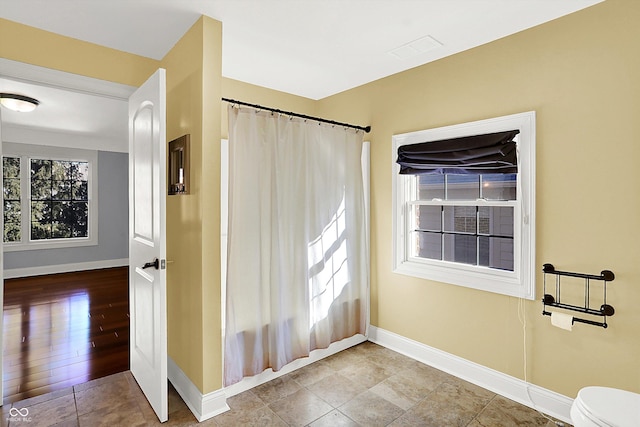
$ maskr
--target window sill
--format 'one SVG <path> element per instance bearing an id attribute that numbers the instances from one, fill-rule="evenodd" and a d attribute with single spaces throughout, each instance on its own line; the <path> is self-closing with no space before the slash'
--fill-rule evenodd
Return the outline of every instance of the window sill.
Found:
<path id="1" fill-rule="evenodd" d="M 85 238 L 87 239 L 67 240 L 52 240 L 39 242 L 19 243 L 3 243 L 3 252 L 13 252 L 33 250 L 58 249 L 92 246 L 97 246 L 98 244 L 97 238 Z"/>
<path id="2" fill-rule="evenodd" d="M 398 274 L 476 289 L 530 300 L 534 300 L 534 290 L 527 278 L 520 277 L 516 272 L 494 270 L 486 267 L 469 266 L 443 261 L 413 260 L 407 260 L 396 265 L 393 272 Z"/>

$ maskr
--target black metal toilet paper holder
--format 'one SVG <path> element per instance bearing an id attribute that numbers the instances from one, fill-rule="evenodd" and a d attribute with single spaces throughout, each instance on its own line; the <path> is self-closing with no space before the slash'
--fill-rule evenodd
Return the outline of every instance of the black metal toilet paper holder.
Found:
<path id="1" fill-rule="evenodd" d="M 551 312 L 546 310 L 547 306 L 569 310 L 596 316 L 602 316 L 604 321 L 600 322 L 577 317 L 573 317 L 572 323 L 577 322 L 608 328 L 607 317 L 614 315 L 615 311 L 613 306 L 607 304 L 607 282 L 612 282 L 615 278 L 614 272 L 608 270 L 604 270 L 598 275 L 560 271 L 556 270 L 552 264 L 543 264 L 544 279 L 543 286 L 544 286 L 543 311 L 541 314 L 551 316 Z M 585 283 L 584 292 L 584 306 L 568 304 L 561 302 L 561 276 L 565 276 L 584 279 Z M 590 291 L 591 281 L 603 281 L 603 303 L 598 310 L 590 307 Z M 549 273 L 555 275 L 555 295 L 547 294 L 546 287 L 546 277 Z"/>

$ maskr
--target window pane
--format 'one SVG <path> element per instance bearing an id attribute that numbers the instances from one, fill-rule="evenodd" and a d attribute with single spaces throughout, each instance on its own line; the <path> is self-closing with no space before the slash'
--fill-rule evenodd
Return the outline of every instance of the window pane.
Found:
<path id="1" fill-rule="evenodd" d="M 31 159 L 31 180 L 51 180 L 51 160 Z"/>
<path id="2" fill-rule="evenodd" d="M 513 237 L 514 223 L 514 209 L 511 207 L 478 207 L 479 225 L 478 234 L 507 237 Z"/>
<path id="3" fill-rule="evenodd" d="M 31 200 L 51 200 L 51 180 L 31 180 Z"/>
<path id="4" fill-rule="evenodd" d="M 443 260 L 473 265 L 477 265 L 477 256 L 476 237 L 468 235 L 446 234 L 444 238 Z"/>
<path id="5" fill-rule="evenodd" d="M 73 181 L 72 184 L 72 199 L 79 201 L 88 201 L 88 181 Z"/>
<path id="6" fill-rule="evenodd" d="M 480 265 L 492 268 L 512 271 L 514 270 L 513 239 L 509 238 L 485 237 L 479 237 L 480 255 Z"/>
<path id="7" fill-rule="evenodd" d="M 443 229 L 448 232 L 469 233 L 476 233 L 476 206 L 446 206 L 443 208 L 444 212 L 444 220 Z"/>
<path id="8" fill-rule="evenodd" d="M 43 222 L 33 221 L 31 224 L 31 240 L 35 240 L 50 239 L 51 237 L 51 222 Z"/>
<path id="9" fill-rule="evenodd" d="M 21 206 L 20 201 L 11 201 L 5 200 L 4 205 L 4 222 L 21 222 Z"/>
<path id="10" fill-rule="evenodd" d="M 88 181 L 89 169 L 89 162 L 72 162 L 72 173 L 70 177 L 71 179 L 81 181 Z"/>
<path id="11" fill-rule="evenodd" d="M 51 186 L 51 198 L 54 200 L 71 200 L 71 182 L 67 181 L 52 181 Z"/>
<path id="12" fill-rule="evenodd" d="M 51 238 L 72 238 L 72 227 L 68 224 L 60 222 L 52 222 L 51 227 Z"/>
<path id="13" fill-rule="evenodd" d="M 20 157 L 3 157 L 3 178 L 18 178 L 19 180 L 20 174 Z"/>
<path id="14" fill-rule="evenodd" d="M 20 157 L 3 157 L 3 195 L 4 199 L 3 210 L 3 218 L 4 222 L 3 239 L 4 242 L 21 242 L 21 197 L 20 174 Z"/>
<path id="15" fill-rule="evenodd" d="M 64 202 L 52 202 L 52 212 L 51 217 L 53 222 L 65 222 L 65 219 L 68 219 L 68 221 L 71 225 L 73 222 L 73 213 L 71 203 L 66 201 Z"/>
<path id="16" fill-rule="evenodd" d="M 415 206 L 415 212 L 416 228 L 423 230 L 436 231 L 440 232 L 442 228 L 441 221 L 442 223 L 441 207 L 439 206 Z"/>
<path id="17" fill-rule="evenodd" d="M 51 160 L 52 174 L 52 179 L 60 181 L 66 180 L 70 180 L 72 177 L 72 162 L 65 161 Z"/>
<path id="18" fill-rule="evenodd" d="M 437 233 L 417 231 L 414 232 L 415 242 L 415 246 L 413 256 L 423 258 L 441 260 L 442 258 L 442 233 Z"/>
<path id="19" fill-rule="evenodd" d="M 446 200 L 475 200 L 479 198 L 480 193 L 479 189 L 480 175 L 454 175 L 446 174 Z"/>
<path id="20" fill-rule="evenodd" d="M 74 219 L 73 226 L 73 237 L 88 237 L 88 202 L 73 202 L 72 205 L 73 214 L 72 217 Z"/>
<path id="21" fill-rule="evenodd" d="M 20 178 L 3 178 L 3 184 L 4 200 L 11 200 L 20 201 Z"/>
<path id="22" fill-rule="evenodd" d="M 21 206 L 20 201 L 11 201 L 5 200 L 3 208 L 4 224 L 4 231 L 3 242 L 15 242 L 21 240 Z"/>
<path id="23" fill-rule="evenodd" d="M 5 220 L 4 227 L 4 233 L 3 242 L 21 242 L 21 230 L 20 223 L 12 222 L 6 222 Z"/>
<path id="24" fill-rule="evenodd" d="M 418 185 L 418 200 L 445 199 L 445 179 L 444 175 L 430 174 L 424 174 L 422 175 L 417 175 Z"/>
<path id="25" fill-rule="evenodd" d="M 39 201 L 31 201 L 31 222 L 51 222 L 51 202 Z"/>
<path id="26" fill-rule="evenodd" d="M 517 174 L 489 174 L 481 176 L 482 183 L 481 187 L 481 197 L 490 200 L 516 200 L 516 192 Z"/>

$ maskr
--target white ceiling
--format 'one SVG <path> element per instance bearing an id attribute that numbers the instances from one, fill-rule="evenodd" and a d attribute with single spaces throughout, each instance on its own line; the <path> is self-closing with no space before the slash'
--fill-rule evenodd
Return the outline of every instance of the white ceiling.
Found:
<path id="1" fill-rule="evenodd" d="M 319 99 L 483 44 L 554 19 L 597 3 L 602 0 L 128 0 L 0 0 L 0 17 L 67 36 L 160 60 L 200 16 L 205 15 L 221 21 L 223 26 L 223 76 L 230 78 L 314 99 Z M 78 100 L 43 102 L 39 109 L 55 107 L 57 111 L 89 121 L 88 107 Z M 29 96 L 37 96 L 24 87 L 16 87 Z M 68 126 L 83 127 L 76 119 Z M 82 105 L 82 109 L 68 110 L 74 105 Z"/>
<path id="2" fill-rule="evenodd" d="M 32 113 L 19 113 L 5 109 L 2 113 L 3 117 L 14 125 L 24 127 L 30 126 L 35 115 L 40 120 L 51 123 L 47 128 L 52 131 L 67 132 L 80 134 L 93 132 L 105 135 L 113 135 L 118 123 L 127 122 L 127 114 L 126 103 L 121 99 L 99 96 L 43 85 L 36 86 L 31 83 L 6 79 L 0 79 L 0 92 L 27 94 L 36 98 L 41 102 L 43 108 L 38 108 Z M 96 109 L 100 111 L 100 120 L 95 120 Z"/>
<path id="3" fill-rule="evenodd" d="M 108 82 L 25 64 L 0 58 L 0 93 L 15 93 L 29 96 L 38 100 L 40 104 L 34 111 L 26 113 L 15 112 L 3 107 L 0 111 L 2 127 L 2 141 L 7 142 L 17 142 L 124 152 L 128 151 L 128 111 L 127 98 L 136 89 L 129 86 Z"/>

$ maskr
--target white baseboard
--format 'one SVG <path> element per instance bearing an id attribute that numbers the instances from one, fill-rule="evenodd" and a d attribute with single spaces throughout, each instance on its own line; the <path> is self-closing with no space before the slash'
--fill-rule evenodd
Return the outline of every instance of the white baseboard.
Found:
<path id="1" fill-rule="evenodd" d="M 369 340 L 390 349 L 482 387 L 517 402 L 542 412 L 565 422 L 571 423 L 570 410 L 573 400 L 562 395 L 451 354 L 371 325 L 369 329 Z M 328 349 L 315 350 L 307 357 L 291 362 L 276 373 L 269 369 L 252 377 L 248 377 L 228 387 L 203 395 L 178 366 L 168 357 L 168 377 L 174 387 L 197 419 L 201 422 L 229 410 L 226 399 L 346 349 L 367 340 L 362 334 L 332 344 Z"/>
<path id="2" fill-rule="evenodd" d="M 128 258 L 123 259 L 117 259 L 77 263 L 44 266 L 9 269 L 5 269 L 3 272 L 3 277 L 7 279 L 62 273 L 69 272 L 81 271 L 115 267 L 128 266 L 129 262 Z"/>
<path id="3" fill-rule="evenodd" d="M 200 391 L 170 357 L 167 357 L 167 369 L 169 380 L 198 421 L 201 422 L 227 411 L 230 409 L 226 402 L 226 396 L 224 390 L 220 389 L 203 395 Z"/>
<path id="4" fill-rule="evenodd" d="M 358 335 L 333 343 L 326 349 L 320 349 L 312 351 L 309 357 L 298 359 L 288 364 L 276 373 L 269 369 L 252 377 L 248 377 L 233 385 L 204 395 L 198 389 L 170 357 L 167 358 L 167 370 L 169 380 L 199 422 L 206 420 L 229 410 L 226 399 L 312 363 L 358 344 L 367 340 L 366 336 Z"/>
<path id="5" fill-rule="evenodd" d="M 275 372 L 270 368 L 257 375 L 250 377 L 246 377 L 237 383 L 224 388 L 227 398 L 238 394 L 301 368 L 322 359 L 368 340 L 364 335 L 358 334 L 333 343 L 327 349 L 318 349 L 311 352 L 309 356 L 295 360 L 286 365 L 280 370 Z"/>
<path id="6" fill-rule="evenodd" d="M 565 422 L 571 423 L 570 410 L 573 399 L 492 369 L 440 350 L 371 325 L 369 331 L 369 340 L 385 347 L 489 390 L 507 398 L 542 412 Z"/>

